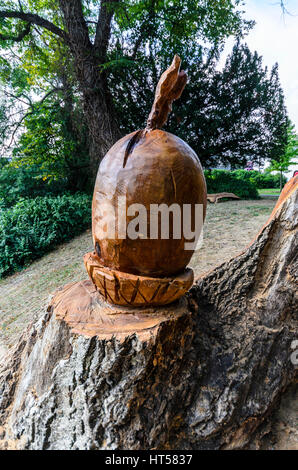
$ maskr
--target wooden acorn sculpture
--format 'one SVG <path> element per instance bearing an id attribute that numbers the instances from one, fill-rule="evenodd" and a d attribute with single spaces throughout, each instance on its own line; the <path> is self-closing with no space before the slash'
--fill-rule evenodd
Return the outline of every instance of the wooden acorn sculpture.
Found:
<path id="1" fill-rule="evenodd" d="M 202 204 L 204 219 L 206 210 L 206 185 L 201 165 L 198 156 L 183 140 L 167 132 L 160 130 L 172 108 L 172 102 L 180 97 L 187 81 L 186 73 L 180 70 L 180 59 L 176 54 L 171 65 L 162 75 L 157 86 L 154 102 L 145 129 L 136 131 L 124 137 L 114 144 L 100 164 L 95 185 L 92 207 L 92 231 L 95 252 L 84 255 L 84 261 L 88 274 L 98 290 L 110 303 L 129 306 L 165 305 L 178 299 L 190 288 L 193 282 L 193 271 L 187 267 L 194 250 L 185 250 L 186 241 L 182 227 L 180 238 L 173 237 L 173 227 L 167 240 L 161 237 L 161 220 L 158 221 L 158 236 L 150 236 L 150 218 L 146 224 L 147 233 L 142 233 L 141 229 L 138 237 L 128 237 L 126 230 L 132 219 L 131 208 L 143 206 L 149 214 L 152 207 L 163 204 L 169 207 L 173 204 L 181 206 L 188 204 L 191 209 L 191 219 L 193 219 L 195 205 Z M 111 229 L 110 222 L 115 230 L 114 235 L 106 237 L 106 232 Z M 107 215 L 109 207 L 116 216 L 109 219 Z"/>

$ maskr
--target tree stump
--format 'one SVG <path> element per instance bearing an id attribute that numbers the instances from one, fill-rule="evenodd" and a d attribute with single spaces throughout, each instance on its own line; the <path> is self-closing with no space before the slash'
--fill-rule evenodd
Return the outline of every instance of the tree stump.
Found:
<path id="1" fill-rule="evenodd" d="M 240 449 L 247 447 L 278 403 L 283 392 L 297 378 L 297 370 L 291 360 L 293 340 L 297 339 L 297 222 L 298 176 L 287 184 L 270 218 L 256 238 L 244 252 L 199 279 L 187 295 L 175 303 L 159 308 L 133 309 L 108 305 L 88 280 L 66 286 L 55 294 L 45 315 L 24 333 L 6 361 L 0 375 L 0 447 L 11 449 Z"/>

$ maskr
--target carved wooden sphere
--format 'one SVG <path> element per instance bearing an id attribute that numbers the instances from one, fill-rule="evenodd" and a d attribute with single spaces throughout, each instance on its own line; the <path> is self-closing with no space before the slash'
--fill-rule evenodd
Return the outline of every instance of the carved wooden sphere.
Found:
<path id="1" fill-rule="evenodd" d="M 128 237 L 124 239 L 114 238 L 103 239 L 102 235 L 106 219 L 103 215 L 103 208 L 105 204 L 112 204 L 116 215 L 116 227 L 118 227 L 117 207 L 120 196 L 126 196 L 126 210 L 131 205 L 136 203 L 144 206 L 148 215 L 147 236 L 150 236 L 150 204 L 164 204 L 168 207 L 176 203 L 182 208 L 184 204 L 190 204 L 192 217 L 194 219 L 194 204 L 200 204 L 204 205 L 204 217 L 206 208 L 206 186 L 203 171 L 199 160 L 195 152 L 181 139 L 165 131 L 156 129 L 149 132 L 132 133 L 119 140 L 106 155 L 100 164 L 95 185 L 92 210 L 92 227 L 94 247 L 100 262 L 107 267 L 124 272 L 154 276 L 164 276 L 178 273 L 184 269 L 190 260 L 193 251 L 185 250 L 185 239 L 183 232 L 181 210 L 181 239 L 174 239 L 170 230 L 170 239 L 161 239 L 160 222 L 159 227 L 158 239 L 142 238 L 132 239 Z M 127 217 L 127 223 L 135 217 Z M 126 150 L 133 147 L 129 154 Z"/>

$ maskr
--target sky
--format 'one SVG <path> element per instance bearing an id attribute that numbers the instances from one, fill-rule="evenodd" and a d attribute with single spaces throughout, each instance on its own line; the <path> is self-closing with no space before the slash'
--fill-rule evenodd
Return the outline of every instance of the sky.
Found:
<path id="1" fill-rule="evenodd" d="M 251 50 L 256 50 L 259 54 L 263 56 L 263 63 L 270 68 L 277 62 L 279 65 L 279 74 L 280 80 L 285 96 L 286 104 L 290 118 L 294 123 L 298 132 L 298 0 L 285 0 L 285 4 L 289 14 L 283 14 L 281 9 L 279 0 L 246 0 L 245 4 L 242 8 L 245 12 L 245 18 L 255 20 L 256 24 L 245 38 L 245 42 L 247 43 Z M 230 53 L 234 40 L 231 38 L 226 44 L 224 56 Z"/>
<path id="2" fill-rule="evenodd" d="M 256 50 L 263 58 L 263 64 L 268 66 L 269 70 L 276 62 L 279 64 L 279 78 L 284 92 L 286 105 L 290 119 L 294 124 L 298 133 L 298 0 L 285 0 L 284 3 L 288 12 L 283 13 L 279 0 L 246 0 L 245 4 L 242 8 L 245 12 L 244 17 L 256 22 L 254 27 L 245 38 L 244 40 L 252 51 Z M 232 38 L 227 41 L 221 60 L 223 67 L 226 56 L 231 52 L 235 40 Z M 296 164 L 290 166 L 288 176 L 298 167 L 298 159 L 296 159 Z M 268 161 L 265 167 L 269 165 Z"/>

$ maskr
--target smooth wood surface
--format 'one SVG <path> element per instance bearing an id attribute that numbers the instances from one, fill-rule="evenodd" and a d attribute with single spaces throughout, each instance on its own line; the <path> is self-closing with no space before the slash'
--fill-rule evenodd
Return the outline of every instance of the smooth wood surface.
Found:
<path id="1" fill-rule="evenodd" d="M 190 261 L 193 251 L 184 249 L 186 240 L 184 236 L 182 216 L 183 204 L 191 205 L 191 231 L 195 229 L 195 204 L 203 205 L 203 218 L 205 218 L 207 199 L 206 183 L 198 156 L 183 140 L 167 132 L 157 129 L 163 125 L 171 108 L 172 101 L 180 97 L 187 80 L 185 72 L 180 70 L 181 59 L 176 55 L 171 65 L 162 75 L 157 86 L 154 102 L 148 120 L 146 129 L 133 132 L 119 140 L 109 151 L 100 164 L 95 185 L 92 206 L 92 230 L 94 249 L 100 265 L 121 272 L 158 278 L 172 276 L 182 272 Z M 119 219 L 117 207 L 119 196 L 126 196 L 126 211 L 133 204 L 141 204 L 147 210 L 147 233 L 141 233 L 137 239 L 123 238 L 118 234 Z M 150 238 L 150 206 L 153 204 L 170 206 L 177 203 L 181 210 L 181 237 L 173 240 L 173 223 L 170 222 L 169 239 L 161 239 L 161 217 L 159 216 L 157 240 Z M 102 210 L 106 203 L 111 204 L 115 212 L 115 222 L 116 232 L 114 236 L 105 237 L 103 233 L 106 228 L 106 219 Z M 125 228 L 138 215 L 137 211 L 134 216 L 127 217 Z"/>
<path id="2" fill-rule="evenodd" d="M 187 76 L 185 71 L 180 71 L 181 58 L 176 54 L 171 65 L 162 75 L 156 88 L 155 96 L 153 105 L 147 121 L 146 131 L 148 131 L 160 128 L 165 124 L 168 116 L 172 109 L 172 102 L 180 97 L 187 82 Z"/>
<path id="3" fill-rule="evenodd" d="M 202 204 L 204 208 L 204 218 L 206 210 L 206 185 L 202 167 L 196 154 L 183 140 L 167 132 L 160 130 L 154 130 L 142 136 L 138 143 L 130 154 L 123 169 L 123 161 L 127 146 L 135 133 L 130 134 L 117 142 L 107 154 L 100 164 L 94 191 L 92 207 L 92 231 L 94 247 L 99 246 L 99 263 L 107 267 L 120 271 L 141 275 L 156 277 L 169 276 L 181 272 L 188 264 L 192 255 L 193 251 L 184 249 L 185 240 L 181 226 L 182 237 L 178 239 L 161 239 L 159 226 L 159 238 L 154 240 L 141 238 L 135 240 L 114 238 L 115 239 L 103 239 L 101 233 L 105 225 L 101 212 L 101 206 L 109 201 L 116 210 L 119 196 L 126 196 L 126 210 L 132 204 L 136 203 L 144 205 L 149 218 L 151 204 L 166 204 L 168 207 L 177 202 L 181 207 L 185 204 L 190 204 L 192 209 L 192 222 L 194 217 L 195 204 Z M 118 225 L 118 216 L 116 212 L 116 228 Z M 128 222 L 134 217 L 126 217 Z"/>
<path id="4" fill-rule="evenodd" d="M 100 339 L 108 340 L 114 337 L 121 341 L 125 340 L 130 334 L 137 334 L 144 341 L 148 340 L 157 333 L 158 327 L 162 322 L 173 319 L 177 319 L 181 315 L 185 313 L 187 301 L 183 299 L 170 306 L 155 308 L 151 306 L 137 311 L 127 306 L 117 306 L 105 301 L 104 297 L 99 294 L 93 283 L 89 279 L 75 283 L 68 284 L 55 294 L 48 308 L 49 311 L 54 311 L 57 320 L 63 320 L 71 329 L 73 333 L 91 337 L 96 336 Z"/>
<path id="5" fill-rule="evenodd" d="M 114 270 L 100 265 L 97 256 L 93 253 L 89 253 L 84 256 L 85 266 L 90 278 L 97 287 L 99 293 L 103 296 L 105 300 L 114 304 L 135 307 L 165 305 L 174 302 L 185 294 L 192 286 L 194 279 L 194 274 L 192 269 L 188 268 L 181 273 L 177 275 L 170 277 L 155 278 L 146 276 L 141 276 Z"/>

